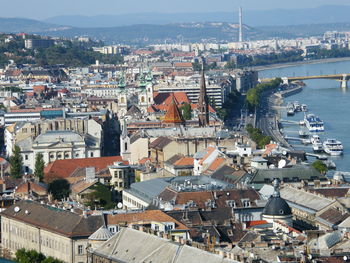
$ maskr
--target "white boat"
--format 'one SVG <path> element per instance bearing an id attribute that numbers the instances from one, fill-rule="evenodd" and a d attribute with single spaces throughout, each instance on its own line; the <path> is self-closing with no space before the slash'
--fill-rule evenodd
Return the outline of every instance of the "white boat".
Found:
<path id="1" fill-rule="evenodd" d="M 296 102 L 293 102 L 293 106 L 296 112 L 298 112 L 302 111 L 302 108 L 299 102 L 298 101 L 294 101 Z"/>
<path id="2" fill-rule="evenodd" d="M 343 146 L 341 142 L 335 139 L 327 139 L 327 140 L 323 142 L 323 147 L 325 152 L 330 155 L 333 156 L 338 156 L 343 154 Z"/>
<path id="3" fill-rule="evenodd" d="M 293 105 L 294 104 L 288 103 L 287 108 L 287 116 L 293 116 L 295 113 L 295 109 Z"/>
<path id="4" fill-rule="evenodd" d="M 299 137 L 304 138 L 310 137 L 308 136 L 311 134 L 308 134 L 310 133 L 304 130 L 299 130 L 298 134 L 299 132 Z"/>
<path id="5" fill-rule="evenodd" d="M 301 110 L 304 112 L 307 112 L 308 110 L 307 105 L 306 104 L 302 104 L 301 106 Z"/>
<path id="6" fill-rule="evenodd" d="M 323 151 L 323 145 L 321 140 L 319 136 L 317 135 L 313 135 L 310 140 L 312 145 L 313 151 L 315 152 L 319 152 Z"/>
<path id="7" fill-rule="evenodd" d="M 324 131 L 324 122 L 318 117 L 313 114 L 307 114 L 306 116 L 305 114 L 304 121 L 306 126 L 310 132 L 320 132 Z"/>

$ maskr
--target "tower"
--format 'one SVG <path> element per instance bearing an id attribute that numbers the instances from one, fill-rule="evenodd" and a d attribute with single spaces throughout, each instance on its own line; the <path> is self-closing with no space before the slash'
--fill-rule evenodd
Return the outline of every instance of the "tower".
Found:
<path id="1" fill-rule="evenodd" d="M 243 42 L 243 18 L 242 11 L 242 7 L 239 7 L 239 42 Z"/>
<path id="2" fill-rule="evenodd" d="M 198 113 L 199 121 L 199 126 L 204 127 L 209 125 L 209 101 L 206 90 L 206 86 L 204 68 L 204 60 L 202 63 L 201 77 L 200 86 L 200 92 L 198 100 L 198 107 L 199 115 Z"/>
<path id="3" fill-rule="evenodd" d="M 279 188 L 279 181 L 280 180 L 276 179 L 273 181 L 274 191 L 273 195 L 269 197 L 269 199 L 263 211 L 262 215 L 262 219 L 268 221 L 266 222 L 272 223 L 276 221 L 280 221 L 290 226 L 292 225 L 292 220 L 293 216 L 292 211 L 290 207 L 286 201 L 282 198 L 281 199 Z"/>
<path id="4" fill-rule="evenodd" d="M 120 137 L 120 154 L 124 160 L 126 160 L 130 161 L 131 156 L 130 149 L 130 138 L 128 135 L 127 128 L 127 124 L 125 119 L 123 119 L 122 131 Z"/>

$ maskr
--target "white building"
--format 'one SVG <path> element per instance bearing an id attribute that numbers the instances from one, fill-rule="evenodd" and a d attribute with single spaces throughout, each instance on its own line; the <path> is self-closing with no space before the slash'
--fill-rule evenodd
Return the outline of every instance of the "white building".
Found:
<path id="1" fill-rule="evenodd" d="M 24 171 L 31 174 L 34 170 L 35 164 L 35 158 L 38 153 L 42 153 L 45 164 L 61 159 L 69 159 L 82 158 L 97 157 L 101 157 L 101 146 L 99 142 L 94 140 L 88 136 L 83 137 L 77 133 L 70 131 L 49 131 L 34 138 L 29 137 L 16 143 L 20 147 L 24 165 Z"/>

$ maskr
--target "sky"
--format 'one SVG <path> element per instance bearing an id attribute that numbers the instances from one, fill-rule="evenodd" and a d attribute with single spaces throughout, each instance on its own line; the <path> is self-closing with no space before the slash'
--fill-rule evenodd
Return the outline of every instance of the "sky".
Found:
<path id="1" fill-rule="evenodd" d="M 285 9 L 306 8 L 310 8 L 325 5 L 350 5 L 349 0 L 291 0 L 208 0 L 0 0 L 0 17 L 22 17 L 36 19 L 38 20 L 60 15 L 82 15 L 91 16 L 107 14 L 121 14 L 151 12 L 172 13 L 201 12 L 209 12 L 235 10 L 240 6 L 247 10 L 256 10 L 281 8 Z"/>

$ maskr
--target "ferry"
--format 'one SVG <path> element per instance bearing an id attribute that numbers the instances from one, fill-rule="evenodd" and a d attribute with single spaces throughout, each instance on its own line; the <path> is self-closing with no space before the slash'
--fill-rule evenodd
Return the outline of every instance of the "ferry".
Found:
<path id="1" fill-rule="evenodd" d="M 330 155 L 333 156 L 338 156 L 343 154 L 343 146 L 341 142 L 335 139 L 327 139 L 327 140 L 323 142 L 323 147 L 325 152 Z"/>
<path id="2" fill-rule="evenodd" d="M 311 132 L 323 132 L 324 130 L 324 122 L 318 117 L 313 114 L 307 114 L 306 116 L 305 114 L 304 121 L 306 126 L 309 130 Z"/>
<path id="3" fill-rule="evenodd" d="M 292 103 L 288 103 L 287 108 L 287 116 L 293 116 L 295 113 L 295 109 L 293 104 Z"/>
<path id="4" fill-rule="evenodd" d="M 323 145 L 321 140 L 319 136 L 317 135 L 313 135 L 310 140 L 312 144 L 313 151 L 315 152 L 319 152 L 323 151 Z"/>

